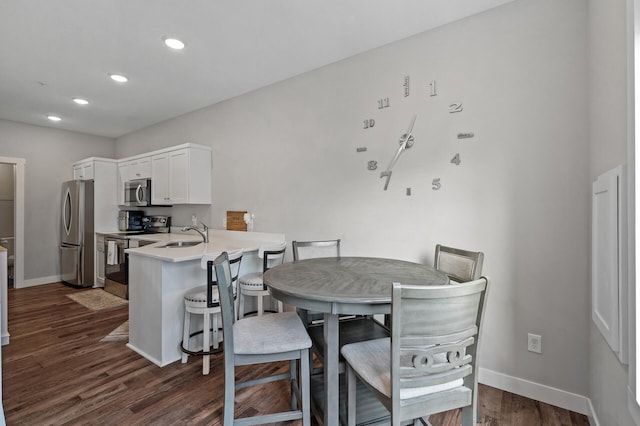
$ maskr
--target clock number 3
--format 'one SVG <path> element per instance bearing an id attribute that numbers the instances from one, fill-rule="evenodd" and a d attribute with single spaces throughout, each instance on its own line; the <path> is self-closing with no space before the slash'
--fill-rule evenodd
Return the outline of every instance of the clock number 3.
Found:
<path id="1" fill-rule="evenodd" d="M 440 178 L 434 178 L 432 182 L 432 189 L 435 191 L 439 190 L 441 187 Z"/>
<path id="2" fill-rule="evenodd" d="M 460 155 L 458 152 L 450 161 L 451 163 L 456 165 L 460 165 L 461 162 Z"/>

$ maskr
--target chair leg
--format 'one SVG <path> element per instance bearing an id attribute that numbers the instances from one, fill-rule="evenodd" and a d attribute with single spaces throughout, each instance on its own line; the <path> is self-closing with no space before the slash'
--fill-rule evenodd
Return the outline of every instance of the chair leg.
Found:
<path id="1" fill-rule="evenodd" d="M 239 305 L 238 310 L 238 318 L 240 319 L 244 318 L 245 302 L 245 296 L 242 290 L 240 290 L 238 297 L 239 300 L 238 305 Z"/>
<path id="2" fill-rule="evenodd" d="M 346 365 L 347 391 L 347 422 L 348 426 L 356 426 L 356 379 L 355 374 L 352 368 L 348 364 Z"/>
<path id="3" fill-rule="evenodd" d="M 257 314 L 258 316 L 262 316 L 263 314 L 263 301 L 264 297 L 262 295 L 258 295 L 257 298 L 258 307 L 257 308 Z"/>
<path id="4" fill-rule="evenodd" d="M 212 316 L 213 341 L 213 347 L 214 349 L 218 349 L 220 340 L 218 320 L 219 316 L 219 313 L 213 313 Z"/>
<path id="5" fill-rule="evenodd" d="M 475 426 L 476 424 L 476 417 L 477 413 L 475 407 L 471 405 L 462 408 L 462 426 Z"/>
<path id="6" fill-rule="evenodd" d="M 301 406 L 303 413 L 303 426 L 310 426 L 311 422 L 310 395 L 310 365 L 309 361 L 311 357 L 311 349 L 307 349 L 302 352 L 300 362 L 300 381 L 299 385 L 301 388 L 302 397 Z"/>
<path id="7" fill-rule="evenodd" d="M 183 330 L 183 345 L 185 349 L 189 349 L 189 345 L 190 337 L 189 339 L 190 331 L 190 319 L 191 315 L 190 314 L 185 307 L 184 315 Z M 188 357 L 187 353 L 183 352 L 181 360 L 182 363 L 187 363 Z"/>
<path id="8" fill-rule="evenodd" d="M 210 333 L 211 335 L 210 326 L 210 314 L 206 312 L 203 316 L 203 351 L 206 352 L 210 350 Z M 210 370 L 210 355 L 203 355 L 203 375 L 208 375 Z"/>
<path id="9" fill-rule="evenodd" d="M 225 388 L 224 395 L 223 418 L 223 426 L 233 426 L 234 420 L 234 410 L 235 388 L 235 372 L 233 366 L 228 364 L 225 358 L 225 377 L 224 384 Z"/>
<path id="10" fill-rule="evenodd" d="M 290 360 L 290 376 L 289 380 L 290 384 L 290 388 L 297 380 L 297 364 L 298 360 Z M 291 388 L 291 410 L 295 411 L 296 409 L 297 411 L 297 402 L 296 393 Z"/>
<path id="11" fill-rule="evenodd" d="M 278 312 L 282 313 L 283 311 L 283 302 L 279 300 L 278 301 Z"/>

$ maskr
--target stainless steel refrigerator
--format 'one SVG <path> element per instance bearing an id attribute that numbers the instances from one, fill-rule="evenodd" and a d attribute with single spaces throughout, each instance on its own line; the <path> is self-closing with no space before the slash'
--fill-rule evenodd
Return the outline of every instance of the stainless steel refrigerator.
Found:
<path id="1" fill-rule="evenodd" d="M 62 183 L 60 267 L 62 280 L 65 284 L 77 287 L 91 287 L 94 283 L 94 252 L 93 248 L 94 236 L 94 182 L 89 180 L 75 180 Z"/>

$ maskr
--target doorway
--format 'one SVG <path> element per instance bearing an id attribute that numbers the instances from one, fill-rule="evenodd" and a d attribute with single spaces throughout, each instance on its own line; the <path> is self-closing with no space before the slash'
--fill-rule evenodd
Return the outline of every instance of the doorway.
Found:
<path id="1" fill-rule="evenodd" d="M 15 252 L 14 238 L 15 236 L 14 216 L 15 210 L 15 165 L 10 163 L 0 163 L 0 246 L 4 247 L 7 251 L 7 263 L 8 269 L 7 274 L 9 287 L 13 287 Z"/>
<path id="2" fill-rule="evenodd" d="M 20 288 L 24 286 L 24 220 L 25 188 L 25 168 L 26 160 L 22 158 L 0 157 L 0 166 L 9 168 L 13 176 L 13 230 L 12 234 L 13 254 L 12 280 L 15 288 Z M 5 195 L 0 195 L 1 199 Z M 5 232 L 3 228 L 1 232 Z M 10 189 L 5 192 L 10 192 Z"/>

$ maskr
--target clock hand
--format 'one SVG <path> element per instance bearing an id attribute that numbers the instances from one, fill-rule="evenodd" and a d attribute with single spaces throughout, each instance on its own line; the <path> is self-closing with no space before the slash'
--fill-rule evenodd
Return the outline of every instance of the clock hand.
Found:
<path id="1" fill-rule="evenodd" d="M 417 114 L 414 114 L 413 118 L 406 133 L 402 136 L 399 148 L 395 155 L 384 172 L 381 172 L 380 177 L 385 177 L 387 178 L 385 183 L 384 190 L 387 190 L 392 171 L 392 169 L 397 161 L 402 152 L 413 145 L 413 141 L 409 141 L 412 136 L 412 130 L 414 126 L 415 122 L 417 118 Z"/>

